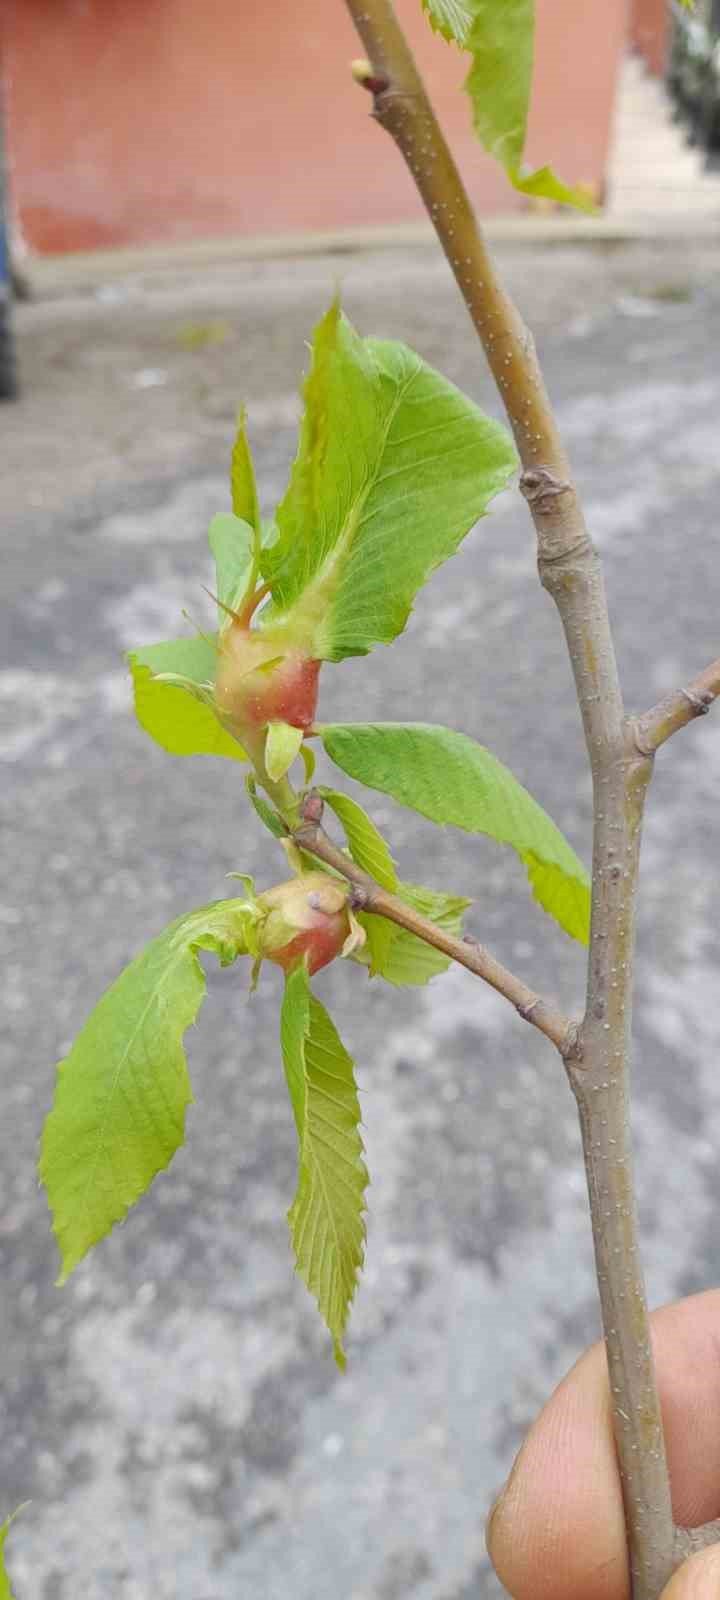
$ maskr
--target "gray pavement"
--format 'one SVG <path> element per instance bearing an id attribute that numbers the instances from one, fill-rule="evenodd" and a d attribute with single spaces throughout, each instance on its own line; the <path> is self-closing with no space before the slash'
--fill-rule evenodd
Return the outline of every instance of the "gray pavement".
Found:
<path id="1" fill-rule="evenodd" d="M 132 1215 L 60 1291 L 46 1207 L 32 1168 L 42 1117 L 52 1095 L 54 1065 L 100 992 L 141 944 L 180 911 L 222 893 L 231 868 L 272 883 L 281 870 L 229 763 L 167 758 L 133 724 L 121 651 L 180 628 L 183 606 L 203 622 L 208 518 L 227 504 L 226 465 L 236 405 L 247 399 L 263 500 L 274 503 L 293 455 L 297 381 L 311 324 L 339 280 L 360 330 L 405 338 L 494 412 L 497 405 L 446 269 L 430 249 L 373 256 L 231 266 L 106 285 L 95 294 L 19 308 L 25 399 L 0 415 L 2 559 L 9 628 L 0 681 L 5 855 L 0 895 L 6 1021 L 0 1039 L 2 1095 L 0 1193 L 0 1508 L 33 1500 L 12 1534 L 10 1560 L 20 1600 L 443 1600 L 487 1600 L 500 1592 L 483 1552 L 483 1519 L 527 1425 L 557 1379 L 599 1329 L 574 1105 L 552 1051 L 498 999 L 458 971 L 417 992 L 390 992 L 340 963 L 317 982 L 358 1065 L 371 1178 L 368 1263 L 351 1322 L 348 1376 L 338 1375 L 312 1302 L 292 1271 L 284 1218 L 294 1188 L 294 1135 L 277 1045 L 278 975 L 268 972 L 248 1005 L 243 971 L 209 968 L 208 1001 L 188 1043 L 195 1097 L 186 1147 Z M 718 654 L 719 314 L 716 253 L 684 246 L 507 253 L 509 278 L 535 330 L 605 566 L 628 702 L 640 707 Z M 649 809 L 640 918 L 635 1127 L 646 1265 L 653 1304 L 719 1281 L 720 1121 L 717 991 L 720 724 L 712 719 L 682 734 L 661 757 Z M 425 592 L 405 636 L 390 649 L 323 673 L 322 715 L 432 719 L 465 729 L 509 763 L 587 856 L 591 799 L 559 622 L 536 582 L 530 524 L 519 497 L 509 493 Z M 583 958 L 530 901 L 515 859 L 481 841 L 434 829 L 380 797 L 372 807 L 407 875 L 477 896 L 469 927 L 526 977 L 574 1009 L 581 1004 Z"/>

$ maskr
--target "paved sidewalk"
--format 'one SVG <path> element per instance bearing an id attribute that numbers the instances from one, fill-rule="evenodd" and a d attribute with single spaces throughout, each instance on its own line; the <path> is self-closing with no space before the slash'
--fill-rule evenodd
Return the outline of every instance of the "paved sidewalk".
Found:
<path id="1" fill-rule="evenodd" d="M 639 56 L 629 55 L 624 63 L 618 92 L 608 179 L 608 216 L 616 222 L 634 226 L 650 223 L 660 227 L 690 221 L 694 227 L 720 224 L 720 171 L 708 170 L 704 151 L 689 145 L 683 124 L 674 119 L 673 105 L 662 80 L 652 77 Z"/>

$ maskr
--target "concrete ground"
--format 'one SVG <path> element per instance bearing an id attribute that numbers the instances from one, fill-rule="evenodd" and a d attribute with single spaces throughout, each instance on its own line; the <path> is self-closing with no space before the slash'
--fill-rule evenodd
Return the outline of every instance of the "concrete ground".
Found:
<path id="1" fill-rule="evenodd" d="M 245 802 L 241 774 L 227 762 L 176 762 L 151 744 L 132 721 L 122 650 L 182 629 L 182 608 L 203 622 L 207 521 L 228 503 L 227 464 L 236 407 L 247 400 L 264 503 L 280 495 L 293 452 L 304 339 L 338 283 L 360 330 L 405 338 L 492 411 L 498 406 L 446 268 L 432 251 L 219 266 L 210 271 L 105 282 L 96 292 L 18 308 L 24 399 L 0 416 L 0 527 L 8 624 L 1 683 L 5 863 L 0 894 L 6 1020 L 0 1039 L 2 1098 L 0 1181 L 0 1507 L 31 1499 L 8 1546 L 19 1600 L 407 1600 L 487 1600 L 500 1592 L 484 1557 L 483 1519 L 526 1428 L 554 1383 L 599 1328 L 574 1105 L 553 1051 L 502 1002 L 461 971 L 414 992 L 390 992 L 340 963 L 317 983 L 358 1063 L 371 1179 L 368 1263 L 351 1320 L 348 1376 L 338 1375 L 313 1305 L 292 1270 L 284 1217 L 293 1193 L 296 1149 L 276 1038 L 279 985 L 270 971 L 248 1005 L 243 972 L 209 967 L 209 999 L 188 1044 L 195 1095 L 186 1146 L 126 1223 L 58 1291 L 55 1250 L 33 1160 L 55 1068 L 91 1005 L 136 949 L 180 911 L 223 893 L 231 868 L 272 883 L 282 866 Z M 509 279 L 537 336 L 606 572 L 628 702 L 640 708 L 718 654 L 719 322 L 717 247 L 680 243 L 612 250 L 504 250 Z M 717 989 L 720 723 L 712 719 L 683 733 L 659 758 L 644 847 L 634 1116 L 645 1257 L 653 1304 L 719 1281 L 720 1119 Z M 558 618 L 537 583 L 528 512 L 511 492 L 425 591 L 405 636 L 391 648 L 323 673 L 322 715 L 429 719 L 464 728 L 511 765 L 587 857 L 592 806 Z M 470 928 L 527 978 L 574 1010 L 581 1005 L 583 957 L 529 899 L 516 861 L 488 843 L 431 827 L 379 797 L 369 804 L 408 876 L 476 894 Z"/>

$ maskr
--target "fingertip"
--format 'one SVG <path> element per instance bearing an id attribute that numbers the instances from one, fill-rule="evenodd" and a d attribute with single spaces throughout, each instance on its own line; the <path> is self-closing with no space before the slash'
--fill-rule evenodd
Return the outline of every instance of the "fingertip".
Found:
<path id="1" fill-rule="evenodd" d="M 576 1600 L 580 1592 L 585 1600 L 621 1600 L 629 1586 L 622 1500 L 614 1462 L 606 1393 L 598 1382 L 589 1393 L 572 1372 L 556 1392 L 552 1403 L 534 1424 L 517 1457 L 506 1485 L 491 1511 L 485 1533 L 488 1552 L 502 1583 L 515 1600 Z"/>
<path id="2" fill-rule="evenodd" d="M 661 1600 L 717 1600 L 720 1595 L 720 1545 L 715 1545 L 692 1556 L 674 1575 L 670 1582 L 663 1591 Z"/>
<path id="3" fill-rule="evenodd" d="M 506 1486 L 492 1510 L 485 1535 L 489 1553 L 503 1584 L 514 1600 L 627 1600 L 630 1589 L 622 1500 L 613 1435 L 606 1361 L 603 1347 L 595 1346 L 582 1357 L 558 1388 L 532 1428 L 518 1456 Z M 681 1527 L 698 1527 L 719 1515 L 720 1504 L 720 1291 L 715 1289 L 654 1313 L 652 1327 L 676 1521 Z M 711 1547 L 679 1570 L 661 1600 L 720 1600 L 720 1547 Z"/>

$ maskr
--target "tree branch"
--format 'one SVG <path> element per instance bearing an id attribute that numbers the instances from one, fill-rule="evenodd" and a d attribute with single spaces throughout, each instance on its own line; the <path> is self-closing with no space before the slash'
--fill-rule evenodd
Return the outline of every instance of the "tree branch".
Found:
<path id="1" fill-rule="evenodd" d="M 720 693 L 720 657 L 712 662 L 687 686 L 668 695 L 636 721 L 636 746 L 642 754 L 650 756 L 676 732 L 698 717 L 707 713 Z"/>
<path id="2" fill-rule="evenodd" d="M 536 994 L 473 939 L 461 939 L 440 928 L 397 896 L 384 889 L 331 842 L 319 819 L 321 797 L 311 794 L 304 804 L 305 821 L 292 834 L 295 843 L 335 870 L 353 885 L 355 908 L 367 913 L 381 916 L 416 936 L 482 979 L 511 1003 L 522 1018 L 532 1024 L 556 1046 L 565 1061 L 577 1056 L 578 1027 L 550 1004 Z"/>
<path id="3" fill-rule="evenodd" d="M 548 401 L 532 337 L 496 275 L 461 178 L 389 0 L 346 0 L 350 14 L 371 60 L 353 63 L 354 78 L 373 94 L 373 116 L 396 142 L 419 190 L 483 346 L 512 427 L 523 466 L 529 468 L 541 463 L 553 471 L 563 491 L 562 518 L 570 516 L 574 495 L 569 481 L 569 465 Z"/>
<path id="4" fill-rule="evenodd" d="M 417 184 L 482 343 L 512 427 L 523 467 L 520 486 L 536 526 L 540 580 L 556 602 L 567 640 L 593 779 L 594 801 L 592 917 L 585 1016 L 580 1031 L 582 1056 L 565 1062 L 579 1110 L 629 1549 L 633 1600 L 656 1600 L 681 1558 L 683 1538 L 674 1528 L 661 1414 L 651 1348 L 648 1313 L 639 1252 L 628 1111 L 636 890 L 644 798 L 653 763 L 625 718 L 600 563 L 589 537 L 529 334 L 496 277 L 461 180 L 389 0 L 345 0 L 369 59 L 355 65 L 354 75 L 373 95 L 375 117 L 396 142 Z"/>

